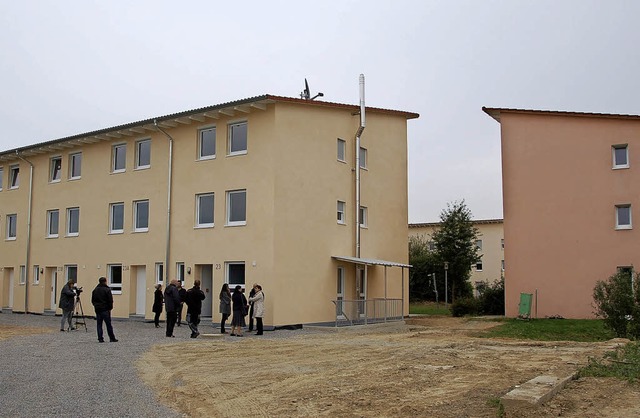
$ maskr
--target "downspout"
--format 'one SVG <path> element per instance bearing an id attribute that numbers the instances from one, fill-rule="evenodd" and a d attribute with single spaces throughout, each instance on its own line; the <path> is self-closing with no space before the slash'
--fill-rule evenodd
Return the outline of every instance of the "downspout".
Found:
<path id="1" fill-rule="evenodd" d="M 26 246 L 25 269 L 25 309 L 24 307 L 25 314 L 28 313 L 28 291 L 29 285 L 30 255 L 31 243 L 30 245 L 31 237 L 31 229 L 32 207 L 33 181 L 33 177 L 34 165 L 29 161 L 18 154 L 18 151 L 16 151 L 16 156 L 21 160 L 29 164 L 30 168 L 29 183 L 28 214 L 27 215 L 27 239 Z"/>
<path id="2" fill-rule="evenodd" d="M 365 118 L 364 79 L 364 75 L 360 74 L 359 79 L 360 101 L 360 126 L 359 126 L 355 136 L 355 157 L 356 161 L 355 168 L 355 195 L 356 200 L 355 211 L 355 242 L 356 240 L 355 256 L 360 259 L 361 251 L 361 242 L 360 238 L 361 234 L 360 205 L 360 196 L 361 192 L 360 187 L 360 139 L 365 127 Z"/>
<path id="3" fill-rule="evenodd" d="M 165 287 L 168 282 L 169 272 L 170 248 L 171 226 L 171 208 L 172 186 L 172 169 L 173 147 L 173 138 L 159 126 L 156 119 L 154 119 L 154 124 L 156 128 L 168 138 L 169 142 L 168 169 L 167 199 L 167 213 L 166 236 L 165 261 L 164 274 L 164 279 Z"/>

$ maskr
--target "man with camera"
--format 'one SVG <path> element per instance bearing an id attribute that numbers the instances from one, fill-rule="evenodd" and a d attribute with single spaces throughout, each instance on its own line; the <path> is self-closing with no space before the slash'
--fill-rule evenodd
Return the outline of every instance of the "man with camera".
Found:
<path id="1" fill-rule="evenodd" d="M 98 284 L 92 293 L 92 303 L 95 309 L 96 314 L 98 342 L 102 343 L 104 342 L 103 335 L 103 321 L 106 325 L 107 331 L 111 343 L 112 342 L 118 342 L 114 334 L 111 322 L 111 311 L 113 308 L 113 298 L 111 290 L 107 284 L 107 279 L 104 277 L 100 277 Z"/>
<path id="2" fill-rule="evenodd" d="M 59 306 L 62 310 L 62 315 L 61 326 L 60 331 L 65 331 L 65 323 L 67 323 L 69 330 L 73 329 L 72 324 L 73 313 L 75 301 L 74 284 L 73 280 L 70 279 L 63 287 L 60 295 Z"/>

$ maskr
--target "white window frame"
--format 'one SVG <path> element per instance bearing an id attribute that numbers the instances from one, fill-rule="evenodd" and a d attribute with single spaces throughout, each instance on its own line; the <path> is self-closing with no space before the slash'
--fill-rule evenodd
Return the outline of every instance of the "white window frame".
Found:
<path id="1" fill-rule="evenodd" d="M 34 265 L 33 268 L 33 285 L 38 285 L 40 281 L 40 270 L 39 265 Z"/>
<path id="2" fill-rule="evenodd" d="M 505 240 L 503 239 L 501 239 L 501 249 L 504 250 L 505 246 Z"/>
<path id="3" fill-rule="evenodd" d="M 629 159 L 628 144 L 618 144 L 612 146 L 612 168 L 615 169 L 625 169 L 629 168 Z M 625 156 L 626 162 L 621 164 L 617 163 L 616 152 L 618 150 L 624 150 L 625 152 Z"/>
<path id="4" fill-rule="evenodd" d="M 16 240 L 17 238 L 17 214 L 7 214 L 6 217 L 6 240 L 11 241 Z"/>
<path id="5" fill-rule="evenodd" d="M 247 194 L 246 189 L 240 189 L 238 190 L 232 190 L 226 192 L 226 226 L 242 226 L 246 225 L 247 211 Z M 232 195 L 236 194 L 244 194 L 244 203 L 245 207 L 244 216 L 244 220 L 231 221 L 231 217 L 232 210 L 231 199 Z"/>
<path id="6" fill-rule="evenodd" d="M 4 171 L 3 167 L 0 167 L 0 191 L 2 191 L 3 187 L 3 181 L 4 177 L 3 175 Z"/>
<path id="7" fill-rule="evenodd" d="M 74 237 L 79 235 L 80 212 L 80 208 L 78 207 L 71 207 L 66 209 L 66 236 L 69 237 Z M 77 212 L 78 220 L 78 222 L 77 231 L 71 231 L 71 215 L 73 211 Z"/>
<path id="8" fill-rule="evenodd" d="M 362 228 L 368 228 L 368 208 L 364 206 L 360 206 L 359 219 L 361 229 Z"/>
<path id="9" fill-rule="evenodd" d="M 246 263 L 243 261 L 227 261 L 229 262 L 225 262 L 225 283 L 229 284 L 230 289 L 233 289 L 236 285 L 240 285 L 244 289 L 246 285 Z M 243 276 L 244 283 L 230 283 L 229 272 L 230 274 L 230 266 L 232 266 L 233 265 L 240 265 L 244 266 L 244 278 Z"/>
<path id="10" fill-rule="evenodd" d="M 176 280 L 177 280 L 182 284 L 184 284 L 185 276 L 185 263 L 183 262 L 176 262 Z"/>
<path id="11" fill-rule="evenodd" d="M 504 272 L 505 270 L 505 260 L 503 260 L 505 259 L 501 260 L 501 271 Z"/>
<path id="12" fill-rule="evenodd" d="M 81 178 L 82 164 L 82 152 L 75 153 L 69 154 L 69 180 L 76 180 Z M 75 176 L 74 174 L 77 170 L 77 174 Z"/>
<path id="13" fill-rule="evenodd" d="M 124 202 L 116 202 L 109 205 L 109 234 L 120 234 L 124 233 L 125 218 L 124 209 Z M 117 228 L 114 223 L 115 219 L 114 215 L 117 208 L 121 209 L 122 217 L 121 215 L 122 223 L 121 228 Z"/>
<path id="14" fill-rule="evenodd" d="M 247 154 L 248 148 L 248 125 L 247 121 L 238 121 L 240 122 L 228 123 L 228 156 L 241 155 Z M 246 134 L 245 141 L 245 145 L 244 149 L 239 150 L 235 151 L 232 151 L 233 147 L 234 139 L 234 127 L 241 126 L 243 125 L 247 128 L 245 128 Z"/>
<path id="15" fill-rule="evenodd" d="M 16 189 L 20 188 L 19 187 L 19 183 L 20 166 L 18 165 L 11 165 L 9 171 L 9 181 L 8 185 L 9 190 Z"/>
<path id="16" fill-rule="evenodd" d="M 482 239 L 478 239 L 480 240 L 476 240 L 475 243 L 476 248 L 480 251 L 482 251 L 483 247 L 483 243 Z"/>
<path id="17" fill-rule="evenodd" d="M 57 183 L 61 181 L 62 175 L 62 156 L 55 156 L 50 158 L 49 183 Z"/>
<path id="18" fill-rule="evenodd" d="M 21 285 L 25 285 L 26 283 L 27 278 L 26 277 L 26 266 L 24 265 L 20 265 L 19 278 L 19 284 Z"/>
<path id="19" fill-rule="evenodd" d="M 108 284 L 113 294 L 122 294 L 122 289 L 124 278 L 124 270 L 122 264 L 107 264 L 107 276 Z M 116 284 L 113 280 L 114 276 L 114 269 L 120 268 L 120 282 Z"/>
<path id="20" fill-rule="evenodd" d="M 138 140 L 135 144 L 135 170 L 147 169 L 151 167 L 151 139 L 147 138 L 147 139 Z M 141 162 L 141 160 L 143 153 L 141 149 L 144 145 L 148 146 L 148 161 L 146 164 Z"/>
<path id="21" fill-rule="evenodd" d="M 112 152 L 111 173 L 121 173 L 126 171 L 126 163 L 127 143 L 121 143 L 119 144 L 114 144 L 112 147 Z M 120 149 L 124 149 L 124 155 L 123 168 L 116 168 L 116 166 L 119 161 L 117 158 L 118 150 Z"/>
<path id="22" fill-rule="evenodd" d="M 346 223 L 346 202 L 338 200 L 337 203 L 337 223 L 343 225 L 347 224 Z"/>
<path id="23" fill-rule="evenodd" d="M 631 205 L 629 204 L 623 204 L 619 205 L 615 205 L 615 214 L 616 224 L 615 229 L 618 230 L 627 230 L 632 229 L 632 216 Z M 629 223 L 627 224 L 621 224 L 620 221 L 620 211 L 624 209 L 628 210 L 629 219 Z"/>
<path id="24" fill-rule="evenodd" d="M 337 141 L 337 159 L 338 161 L 346 163 L 346 141 L 342 139 L 338 138 Z"/>
<path id="25" fill-rule="evenodd" d="M 78 271 L 77 269 L 77 265 L 73 264 L 73 265 L 69 264 L 64 266 L 65 282 L 63 283 L 67 284 L 69 280 L 73 280 L 73 283 L 77 283 L 77 275 Z M 73 275 L 72 272 L 76 272 Z"/>
<path id="26" fill-rule="evenodd" d="M 198 160 L 208 160 L 216 158 L 217 148 L 217 131 L 216 126 L 212 126 L 208 127 L 204 127 L 198 131 Z M 213 142 L 213 154 L 209 155 L 203 155 L 202 150 L 203 142 L 204 138 L 202 134 L 213 131 L 214 135 Z"/>
<path id="27" fill-rule="evenodd" d="M 204 193 L 202 194 L 196 194 L 196 228 L 209 228 L 214 227 L 215 221 L 215 193 Z M 201 211 L 200 213 L 201 206 L 200 204 L 202 199 L 207 197 L 211 197 L 212 201 L 212 211 L 211 215 L 212 219 L 212 222 L 201 222 Z"/>
<path id="28" fill-rule="evenodd" d="M 162 262 L 159 262 L 155 263 L 155 270 L 156 284 L 163 284 L 164 282 L 164 265 Z"/>
<path id="29" fill-rule="evenodd" d="M 366 148 L 362 147 L 360 147 L 359 154 L 359 165 L 361 169 L 367 170 L 368 168 L 368 152 Z"/>
<path id="30" fill-rule="evenodd" d="M 477 272 L 483 271 L 483 262 L 481 261 L 479 261 L 475 263 L 475 267 Z"/>
<path id="31" fill-rule="evenodd" d="M 59 236 L 60 219 L 59 210 L 57 209 L 47 210 L 47 224 L 46 237 L 49 238 L 58 238 Z M 56 223 L 57 223 L 55 231 L 52 230 L 52 217 L 54 214 L 57 216 Z"/>
<path id="32" fill-rule="evenodd" d="M 133 202 L 133 227 L 134 225 L 133 232 L 149 232 L 150 205 L 148 199 L 144 199 L 142 200 L 138 200 Z M 147 214 L 146 221 L 147 227 L 139 226 L 139 220 L 138 216 L 139 206 L 146 203 L 147 207 Z"/>

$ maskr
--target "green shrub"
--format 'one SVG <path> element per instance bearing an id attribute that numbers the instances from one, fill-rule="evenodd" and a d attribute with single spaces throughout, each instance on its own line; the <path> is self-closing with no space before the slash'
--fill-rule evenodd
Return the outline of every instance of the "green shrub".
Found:
<path id="1" fill-rule="evenodd" d="M 635 285 L 632 280 L 632 273 L 626 272 L 619 272 L 605 281 L 598 281 L 594 289 L 593 296 L 595 304 L 595 314 L 603 319 L 606 326 L 614 332 L 617 337 L 636 339 L 640 337 L 640 287 L 638 281 L 638 276 L 635 277 Z"/>
<path id="2" fill-rule="evenodd" d="M 451 312 L 454 317 L 460 317 L 468 315 L 478 315 L 480 312 L 480 303 L 478 299 L 471 297 L 466 297 L 464 298 L 460 298 L 455 300 L 451 307 Z"/>
<path id="3" fill-rule="evenodd" d="M 487 281 L 478 287 L 479 295 L 480 313 L 484 315 L 504 315 L 505 311 L 505 299 L 504 278 L 502 278 L 490 285 Z"/>

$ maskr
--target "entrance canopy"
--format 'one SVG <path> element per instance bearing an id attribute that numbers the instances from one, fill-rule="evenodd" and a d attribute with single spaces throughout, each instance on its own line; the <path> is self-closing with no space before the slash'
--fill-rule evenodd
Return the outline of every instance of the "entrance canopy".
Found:
<path id="1" fill-rule="evenodd" d="M 337 260 L 356 264 L 367 265 L 381 265 L 387 267 L 394 267 L 411 268 L 413 265 L 406 264 L 390 261 L 375 259 L 362 258 L 347 256 L 332 256 L 333 259 Z"/>

